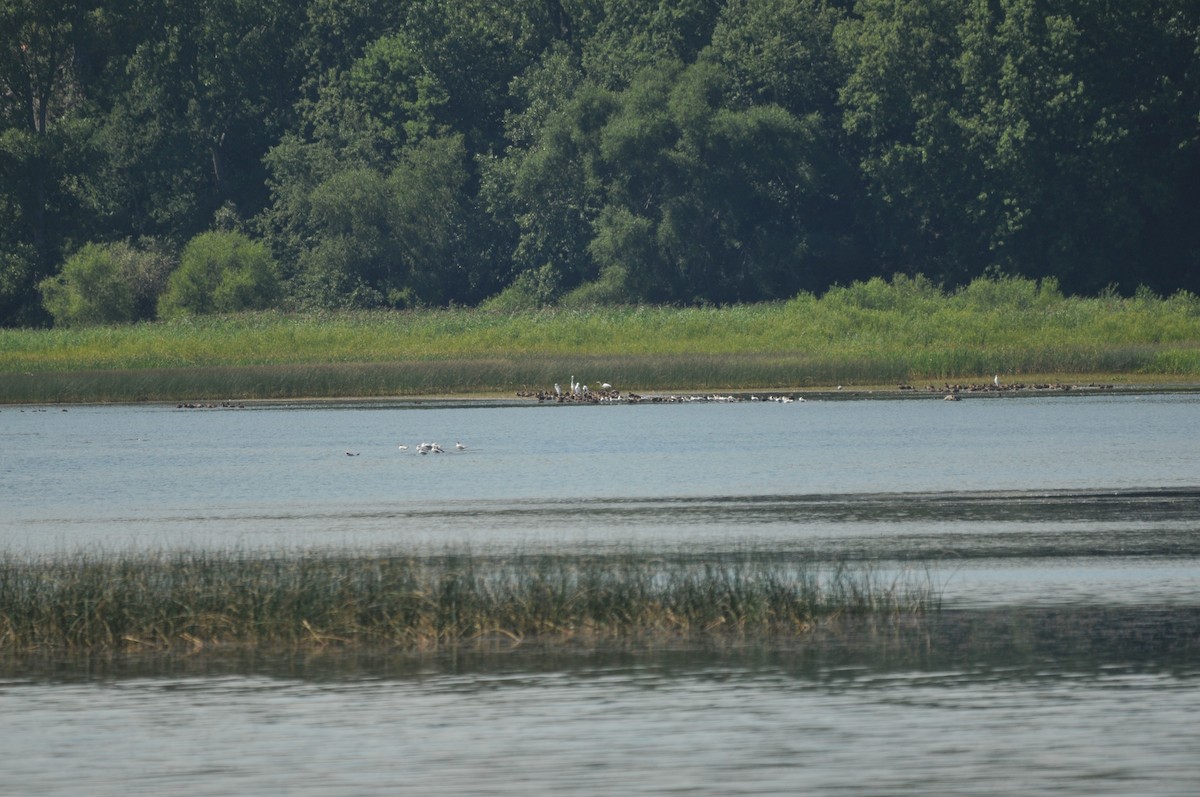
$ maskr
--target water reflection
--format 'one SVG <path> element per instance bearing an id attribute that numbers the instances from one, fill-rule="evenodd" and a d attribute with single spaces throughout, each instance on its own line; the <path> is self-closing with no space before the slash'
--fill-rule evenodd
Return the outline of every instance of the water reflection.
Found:
<path id="1" fill-rule="evenodd" d="M 965 794 L 1187 794 L 1200 775 L 1194 714 L 1200 707 L 1197 611 L 1171 609 L 947 613 L 932 623 L 849 629 L 821 638 L 681 649 L 471 650 L 426 657 L 387 654 L 115 660 L 9 672 L 0 683 L 0 707 L 5 716 L 5 786 L 18 792 L 44 795 L 193 794 L 659 794 L 676 791 L 704 794 Z"/>
<path id="2" fill-rule="evenodd" d="M 128 680 L 260 677 L 321 683 L 366 680 L 420 681 L 432 677 L 502 684 L 522 675 L 565 673 L 584 678 L 598 674 L 641 673 L 660 678 L 716 672 L 769 673 L 773 676 L 831 685 L 850 680 L 863 686 L 894 675 L 921 672 L 929 680 L 949 673 L 957 680 L 985 672 L 987 680 L 1103 676 L 1118 672 L 1158 672 L 1185 679 L 1200 678 L 1200 606 L 1028 606 L 987 609 L 950 609 L 927 616 L 833 623 L 793 637 L 720 637 L 684 643 L 667 640 L 597 644 L 571 643 L 543 647 L 537 644 L 468 643 L 434 653 L 382 649 L 301 651 L 294 654 L 248 650 L 167 656 L 108 655 L 102 656 L 33 655 L 0 660 L 0 687 L 21 684 L 110 684 Z"/>

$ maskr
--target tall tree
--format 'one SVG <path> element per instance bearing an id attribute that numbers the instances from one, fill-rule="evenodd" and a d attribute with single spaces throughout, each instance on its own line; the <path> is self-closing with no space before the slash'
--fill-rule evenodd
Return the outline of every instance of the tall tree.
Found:
<path id="1" fill-rule="evenodd" d="M 164 3 L 152 36 L 140 44 L 128 64 L 129 86 L 114 107 L 101 138 L 110 165 L 104 178 L 109 214 L 122 217 L 135 233 L 165 234 L 181 241 L 208 227 L 217 208 L 232 202 L 246 217 L 256 212 L 266 201 L 262 156 L 288 126 L 297 96 L 298 55 L 292 45 L 301 30 L 304 8 L 283 0 L 205 0 L 199 3 Z"/>
<path id="2" fill-rule="evenodd" d="M 73 0 L 10 0 L 0 5 L 0 323 L 35 323 L 41 320 L 35 285 L 55 270 L 64 241 L 63 231 L 71 228 L 77 220 L 78 204 L 70 189 L 70 175 L 79 169 L 78 160 L 85 146 L 86 130 L 74 109 L 84 100 L 76 74 L 78 43 L 87 38 L 90 4 Z"/>

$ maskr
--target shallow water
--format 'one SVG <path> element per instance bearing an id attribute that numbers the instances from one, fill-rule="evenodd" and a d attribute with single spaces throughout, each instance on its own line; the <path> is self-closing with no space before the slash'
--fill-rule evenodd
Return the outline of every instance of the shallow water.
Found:
<path id="1" fill-rule="evenodd" d="M 931 574 L 948 608 L 932 627 L 880 629 L 860 636 L 746 643 L 735 649 L 499 652 L 432 657 L 398 656 L 228 660 L 205 656 L 154 662 L 10 662 L 0 676 L 0 794 L 793 794 L 1193 794 L 1200 779 L 1200 620 L 1200 397 L 1102 395 L 980 399 L 577 407 L 389 403 L 203 410 L 145 407 L 0 408 L 0 550 L 23 557 L 83 550 L 192 548 L 265 552 L 313 548 L 597 551 L 639 549 L 697 556 L 748 550 L 825 561 L 859 560 Z M 424 440 L 442 442 L 447 454 L 420 456 L 411 447 Z"/>

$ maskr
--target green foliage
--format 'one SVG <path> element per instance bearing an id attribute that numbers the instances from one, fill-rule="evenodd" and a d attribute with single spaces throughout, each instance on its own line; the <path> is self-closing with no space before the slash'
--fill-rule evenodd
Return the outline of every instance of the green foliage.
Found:
<path id="1" fill-rule="evenodd" d="M 918 313 L 944 298 L 941 289 L 922 275 L 911 277 L 896 274 L 890 282 L 876 276 L 865 282 L 857 282 L 845 287 L 835 287 L 829 290 L 822 299 L 822 304 L 834 307 L 842 306 L 847 308 L 910 313 Z M 972 289 L 990 282 L 981 280 L 971 284 Z"/>
<path id="2" fill-rule="evenodd" d="M 295 203 L 288 225 L 305 232 L 296 258 L 300 269 L 291 286 L 294 300 L 303 307 L 334 308 L 410 307 L 425 304 L 439 305 L 456 298 L 475 300 L 494 287 L 484 233 L 490 229 L 485 213 L 468 196 L 464 187 L 470 178 L 462 137 L 426 137 L 400 151 L 395 167 L 387 175 L 365 165 L 336 170 Z"/>
<path id="3" fill-rule="evenodd" d="M 169 255 L 152 241 L 145 241 L 136 247 L 127 242 L 108 244 L 88 244 L 66 261 L 60 275 L 45 279 L 39 286 L 45 306 L 58 326 L 79 326 L 133 322 L 153 318 L 157 298 L 164 288 L 173 263 Z"/>
<path id="4" fill-rule="evenodd" d="M 590 309 L 633 304 L 637 303 L 638 297 L 629 287 L 629 275 L 625 268 L 616 265 L 605 268 L 597 279 L 583 284 L 561 297 L 558 303 L 561 307 L 569 309 Z"/>
<path id="5" fill-rule="evenodd" d="M 923 273 L 952 292 L 993 269 L 1025 279 L 1052 279 L 1069 294 L 1200 291 L 1200 141 L 1196 126 L 1200 8 L 1193 0 L 1103 4 L 1088 0 L 598 0 L 342 0 L 149 0 L 41 2 L 14 0 L 0 4 L 0 326 L 47 323 L 38 289 L 88 242 L 156 239 L 176 249 L 212 226 L 216 211 L 233 208 L 242 232 L 262 239 L 278 261 L 281 309 L 474 305 L 512 285 L 516 304 L 570 300 L 724 304 L 773 300 L 898 274 Z M 225 301 L 241 304 L 254 289 L 230 285 Z"/>
<path id="6" fill-rule="evenodd" d="M 0 251 L 0 319 L 5 319 L 7 326 L 33 326 L 36 317 L 29 301 L 29 294 L 37 273 L 36 256 L 31 247 L 17 245 L 14 251 Z"/>
<path id="7" fill-rule="evenodd" d="M 959 291 L 955 299 L 969 310 L 984 312 L 1025 311 L 1045 308 L 1062 304 L 1064 299 L 1054 278 L 1048 278 L 1040 281 L 1000 275 L 990 279 L 976 279 Z"/>
<path id="8" fill-rule="evenodd" d="M 561 287 L 558 272 L 552 265 L 548 264 L 538 269 L 532 269 L 522 272 L 505 288 L 499 293 L 481 303 L 480 308 L 486 311 L 510 313 L 533 310 L 550 305 L 558 299 L 561 293 Z"/>
<path id="9" fill-rule="evenodd" d="M 170 276 L 166 289 L 158 301 L 158 313 L 163 318 L 214 313 L 226 313 L 270 307 L 277 301 L 279 290 L 276 266 L 265 245 L 251 240 L 242 233 L 214 231 L 201 234 L 190 241 L 181 254 L 179 266 Z"/>

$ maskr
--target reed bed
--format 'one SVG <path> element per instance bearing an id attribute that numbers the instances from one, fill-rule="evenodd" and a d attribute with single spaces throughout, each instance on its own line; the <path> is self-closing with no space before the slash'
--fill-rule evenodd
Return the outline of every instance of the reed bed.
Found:
<path id="1" fill-rule="evenodd" d="M 510 314 L 467 309 L 293 315 L 271 312 L 113 327 L 43 330 L 0 330 L 0 401 L 150 400 L 499 393 L 545 388 L 572 375 L 606 381 L 628 390 L 735 388 L 755 389 L 971 379 L 1001 372 L 1009 377 L 1102 374 L 1189 381 L 1200 375 L 1200 298 L 1185 291 L 1165 299 L 1143 291 L 1135 297 L 1064 297 L 1053 283 L 1016 278 L 982 279 L 950 294 L 920 278 L 897 277 L 832 289 L 820 298 L 805 294 L 783 303 L 711 308 L 628 307 L 585 310 L 549 309 Z"/>
<path id="2" fill-rule="evenodd" d="M 275 558 L 227 553 L 177 552 L 128 555 L 73 554 L 39 559 L 0 558 L 0 655 L 48 652 L 180 651 L 337 647 L 433 650 L 466 644 L 644 641 L 801 634 L 840 618 L 925 614 L 939 605 L 929 578 L 888 576 L 867 565 L 812 564 L 763 555 L 697 560 L 684 555 L 668 558 L 636 553 L 581 557 L 548 554 L 485 556 L 460 551 L 422 557 L 395 554 L 351 555 L 306 552 Z"/>

